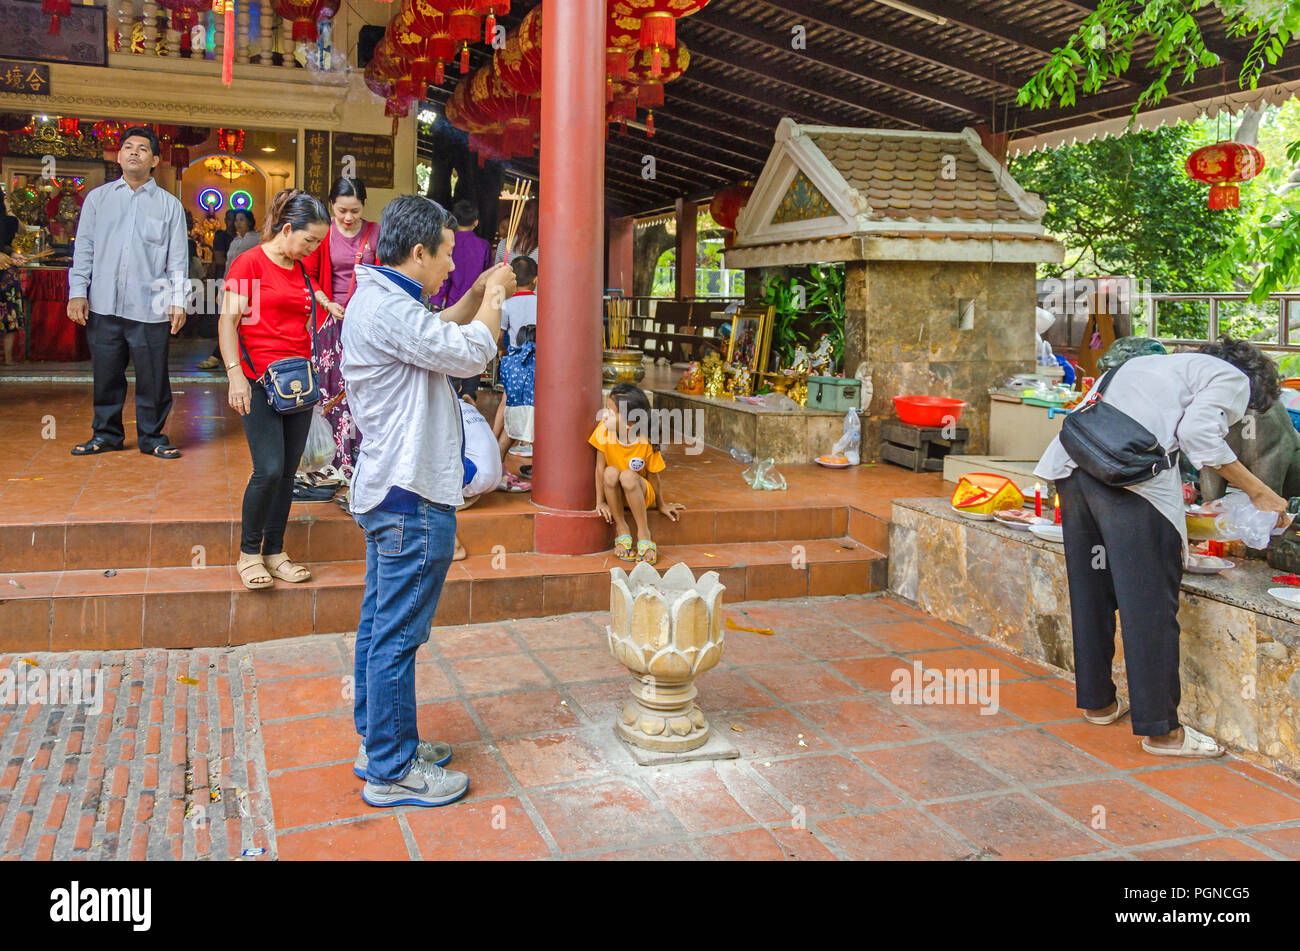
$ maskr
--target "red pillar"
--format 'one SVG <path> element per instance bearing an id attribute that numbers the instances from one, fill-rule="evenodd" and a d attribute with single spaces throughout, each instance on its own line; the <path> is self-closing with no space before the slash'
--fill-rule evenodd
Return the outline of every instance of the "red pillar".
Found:
<path id="1" fill-rule="evenodd" d="M 675 292 L 678 299 L 695 296 L 696 288 L 695 282 L 697 258 L 697 205 L 678 197 L 676 201 L 676 247 Z"/>
<path id="2" fill-rule="evenodd" d="M 609 226 L 606 286 L 610 288 L 621 288 L 625 296 L 632 296 L 632 271 L 634 263 L 634 220 L 631 216 L 619 218 L 610 219 Z"/>
<path id="3" fill-rule="evenodd" d="M 607 13 L 605 0 L 547 0 L 546 28 L 543 32 L 541 138 L 539 195 L 541 264 L 535 382 L 535 432 L 533 502 L 539 509 L 534 521 L 535 549 L 541 552 L 579 555 L 609 548 L 609 528 L 595 513 L 594 451 L 587 443 L 601 400 L 604 229 L 605 35 Z"/>

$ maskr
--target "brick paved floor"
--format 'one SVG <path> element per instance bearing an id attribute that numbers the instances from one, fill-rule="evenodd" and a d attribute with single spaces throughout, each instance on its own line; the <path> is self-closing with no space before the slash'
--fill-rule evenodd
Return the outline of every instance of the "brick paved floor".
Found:
<path id="1" fill-rule="evenodd" d="M 838 598 L 740 604 L 727 609 L 743 625 L 772 627 L 776 636 L 728 632 L 724 662 L 699 681 L 700 701 L 716 729 L 740 750 L 737 761 L 640 768 L 612 734 L 612 720 L 626 693 L 627 674 L 607 655 L 602 614 L 436 629 L 416 666 L 421 733 L 456 745 L 452 766 L 471 775 L 470 796 L 451 807 L 377 810 L 364 805 L 351 766 L 357 745 L 349 710 L 351 637 L 319 636 L 226 650 L 33 656 L 41 664 L 101 666 L 115 672 L 112 712 L 95 719 L 76 708 L 0 707 L 0 850 L 5 858 L 70 857 L 230 858 L 261 845 L 267 858 L 538 858 L 783 859 L 1300 858 L 1300 785 L 1230 757 L 1210 763 L 1159 760 L 1142 753 L 1126 721 L 1100 728 L 1080 721 L 1068 680 L 888 598 Z M 999 672 L 999 711 L 988 716 L 967 705 L 900 705 L 890 702 L 891 675 L 917 660 L 928 668 L 989 668 Z M 204 804 L 206 823 L 183 817 Z"/>

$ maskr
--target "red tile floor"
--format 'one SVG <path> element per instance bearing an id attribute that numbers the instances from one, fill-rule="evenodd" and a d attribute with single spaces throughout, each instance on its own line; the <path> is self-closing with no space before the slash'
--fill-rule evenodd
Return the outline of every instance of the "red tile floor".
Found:
<path id="1" fill-rule="evenodd" d="M 773 628 L 774 636 L 729 631 L 722 663 L 699 680 L 699 700 L 718 732 L 739 750 L 736 760 L 640 768 L 612 733 L 613 718 L 627 693 L 627 673 L 607 654 L 603 613 L 435 629 L 416 666 L 421 734 L 454 744 L 453 766 L 472 777 L 469 796 L 447 808 L 375 810 L 364 804 L 351 765 L 357 745 L 350 714 L 351 636 L 326 635 L 221 650 L 113 652 L 0 657 L 0 666 L 106 666 L 115 692 L 98 724 L 52 707 L 0 708 L 0 856 L 6 858 L 218 858 L 285 859 L 1001 859 L 1110 858 L 1127 859 L 1300 858 L 1300 785 L 1230 757 L 1209 763 L 1161 760 L 1142 754 L 1126 722 L 1103 728 L 1080 721 L 1067 680 L 888 597 L 851 597 L 742 603 L 726 609 L 741 626 Z M 985 669 L 998 674 L 998 711 L 987 716 L 968 705 L 902 705 L 891 701 L 892 674 L 919 660 L 925 668 Z"/>

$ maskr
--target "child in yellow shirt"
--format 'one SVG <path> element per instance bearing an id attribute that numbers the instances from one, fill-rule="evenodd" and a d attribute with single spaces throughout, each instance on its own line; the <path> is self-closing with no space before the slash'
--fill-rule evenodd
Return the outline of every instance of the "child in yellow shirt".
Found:
<path id="1" fill-rule="evenodd" d="M 596 510 L 608 522 L 613 521 L 616 527 L 615 554 L 621 560 L 657 564 L 658 546 L 652 539 L 648 521 L 648 511 L 655 507 L 671 520 L 677 521 L 684 505 L 667 501 L 663 495 L 659 474 L 666 466 L 658 449 L 649 440 L 651 414 L 649 400 L 641 389 L 630 383 L 618 383 L 611 389 L 599 422 L 588 441 L 597 450 L 595 470 Z M 632 552 L 632 539 L 624 513 L 625 506 L 632 511 L 637 533 L 636 556 Z"/>

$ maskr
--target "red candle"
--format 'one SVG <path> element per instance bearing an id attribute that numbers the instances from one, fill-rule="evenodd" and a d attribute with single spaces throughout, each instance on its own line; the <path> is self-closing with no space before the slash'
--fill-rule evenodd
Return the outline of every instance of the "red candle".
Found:
<path id="1" fill-rule="evenodd" d="M 1035 516 L 1042 518 L 1042 486 L 1035 484 Z"/>
<path id="2" fill-rule="evenodd" d="M 1054 496 L 1054 524 L 1061 524 L 1061 513 L 1059 499 L 1059 493 Z"/>

